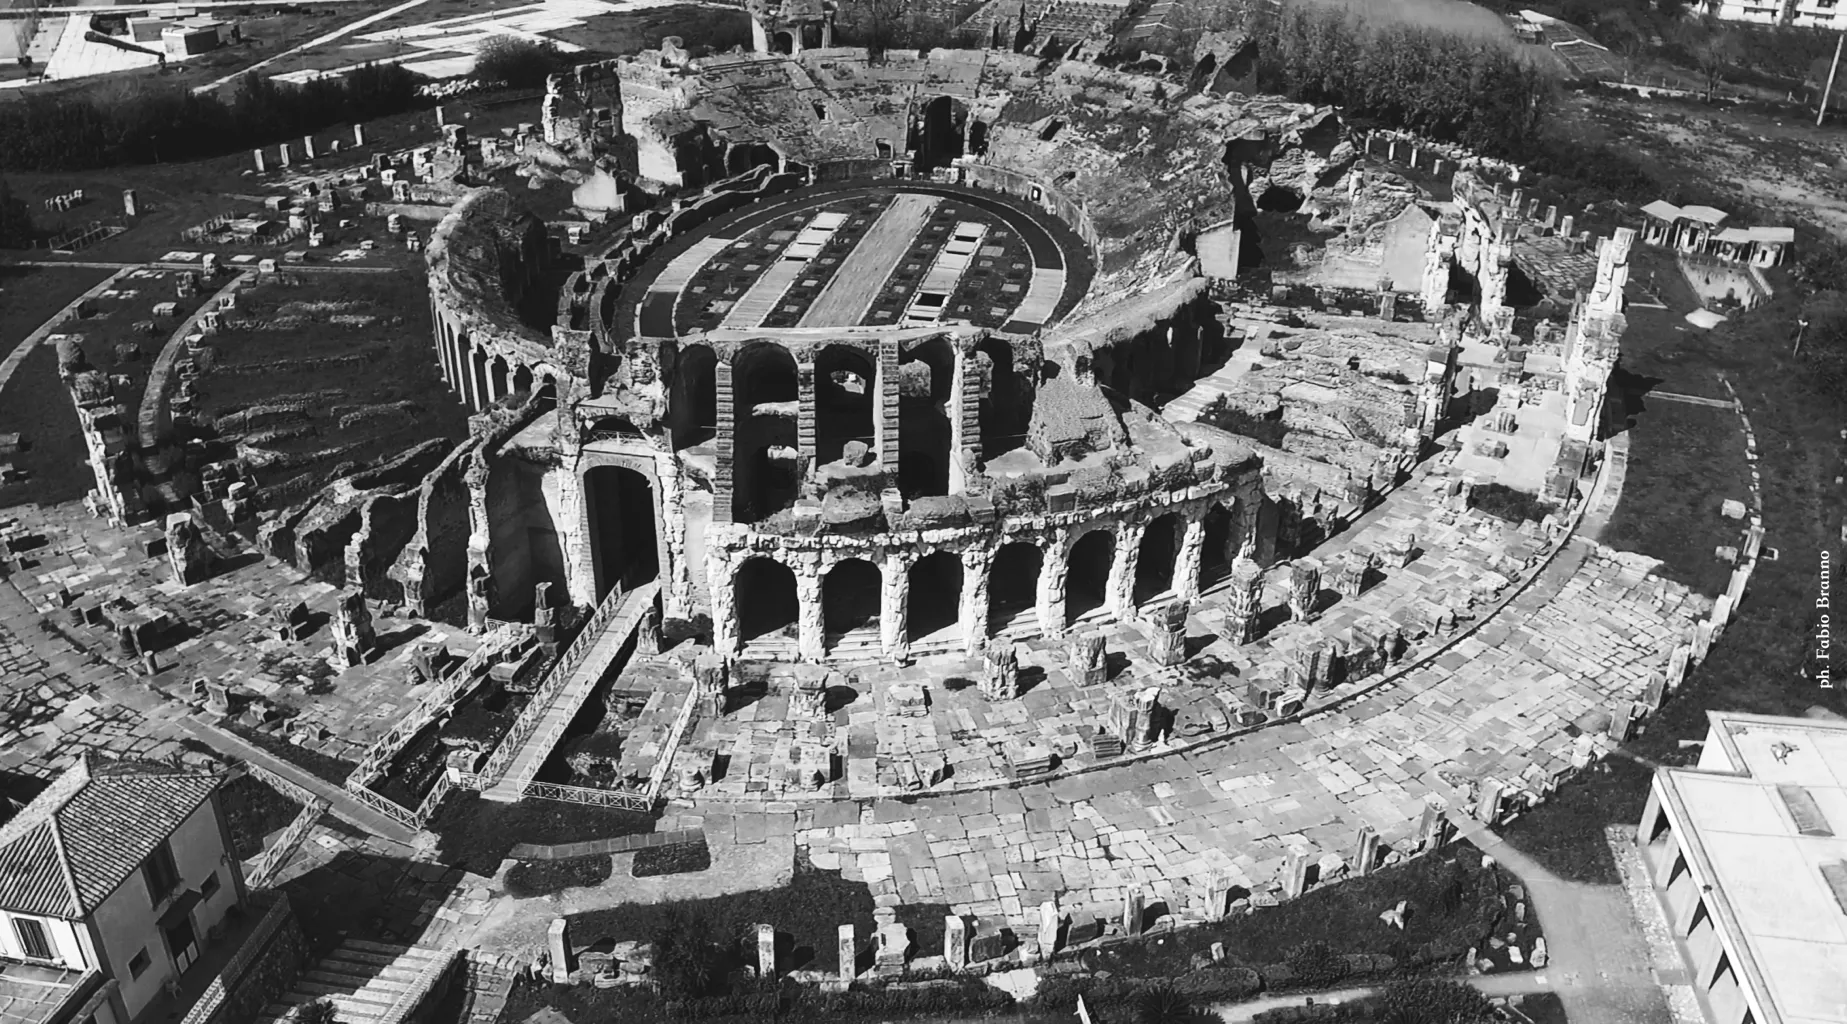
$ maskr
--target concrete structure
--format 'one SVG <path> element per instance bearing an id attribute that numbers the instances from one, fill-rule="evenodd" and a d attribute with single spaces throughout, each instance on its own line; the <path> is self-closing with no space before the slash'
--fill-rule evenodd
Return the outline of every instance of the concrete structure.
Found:
<path id="1" fill-rule="evenodd" d="M 1707 1020 L 1715 1024 L 1792 1024 L 1841 1020 L 1847 997 L 1847 843 L 1847 722 L 1709 711 L 1709 731 L 1696 768 L 1658 768 L 1636 837 L 1652 883 L 1663 904 Z"/>
<path id="2" fill-rule="evenodd" d="M 1728 215 L 1711 207 L 1697 206 L 1678 207 L 1663 200 L 1656 200 L 1642 207 L 1644 219 L 1641 236 L 1643 243 L 1671 248 L 1683 253 L 1713 256 L 1729 262 L 1747 263 L 1760 267 L 1776 266 L 1792 256 L 1795 237 L 1793 228 L 1776 226 L 1720 227 Z"/>
<path id="3" fill-rule="evenodd" d="M 1838 7 L 1834 0 L 1703 0 L 1694 7 L 1701 13 L 1723 20 L 1772 25 L 1791 25 L 1808 28 L 1847 30 L 1847 8 Z"/>
<path id="4" fill-rule="evenodd" d="M 86 993 L 62 1020 L 128 1024 L 160 1000 L 205 954 L 227 912 L 245 900 L 245 885 L 218 794 L 219 775 L 133 762 L 93 763 L 85 756 L 0 830 L 0 989 L 22 972 L 21 965 L 66 972 L 68 986 Z"/>

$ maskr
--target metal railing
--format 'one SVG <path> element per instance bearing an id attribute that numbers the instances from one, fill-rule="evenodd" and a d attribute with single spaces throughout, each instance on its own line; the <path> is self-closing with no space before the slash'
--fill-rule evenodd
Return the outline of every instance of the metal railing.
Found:
<path id="1" fill-rule="evenodd" d="M 347 778 L 344 789 L 364 800 L 363 792 L 370 792 L 366 787 L 385 771 L 391 760 L 424 728 L 436 719 L 449 705 L 463 697 L 469 689 L 482 683 L 487 676 L 482 667 L 501 650 L 507 631 L 496 631 L 485 638 L 482 645 L 442 680 L 406 715 L 400 718 L 365 754 Z"/>
<path id="2" fill-rule="evenodd" d="M 616 615 L 628 593 L 618 585 L 609 592 L 572 641 L 547 670 L 547 674 L 488 759 L 467 783 L 467 788 L 486 791 L 499 781 L 542 721 L 545 714 L 568 683 L 573 670 L 588 654 L 603 630 Z"/>
<path id="3" fill-rule="evenodd" d="M 247 885 L 257 888 L 267 887 L 275 875 L 292 857 L 314 826 L 329 809 L 330 801 L 317 797 L 303 805 L 302 810 L 281 832 L 276 842 L 260 853 L 245 874 Z"/>
<path id="4" fill-rule="evenodd" d="M 369 808 L 412 830 L 421 830 L 421 823 L 417 817 L 416 812 L 405 808 L 397 803 L 369 789 L 362 788 L 348 790 L 350 795 Z"/>
<path id="5" fill-rule="evenodd" d="M 670 730 L 668 737 L 652 770 L 646 790 L 650 805 L 659 798 L 665 786 L 673 759 L 698 706 L 698 685 L 689 688 L 687 696 Z"/>
<path id="6" fill-rule="evenodd" d="M 591 651 L 620 612 L 633 612 L 651 605 L 658 590 L 658 583 L 652 581 L 623 593 L 617 600 L 618 590 L 613 590 L 560 661 L 559 683 L 547 705 L 561 694 L 571 672 Z M 561 717 L 538 738 L 535 745 L 547 753 L 554 748 L 572 719 L 574 715 Z M 534 783 L 531 774 L 535 774 L 544 761 L 536 760 L 529 768 L 527 777 L 513 780 L 523 796 Z M 627 629 L 617 631 L 625 635 L 636 624 L 631 621 Z M 546 706 L 534 720 L 535 724 L 543 719 Z"/>
<path id="7" fill-rule="evenodd" d="M 523 794 L 527 798 L 543 799 L 564 802 L 616 808 L 646 813 L 652 810 L 655 801 L 651 794 L 565 785 L 535 781 L 528 784 Z"/>

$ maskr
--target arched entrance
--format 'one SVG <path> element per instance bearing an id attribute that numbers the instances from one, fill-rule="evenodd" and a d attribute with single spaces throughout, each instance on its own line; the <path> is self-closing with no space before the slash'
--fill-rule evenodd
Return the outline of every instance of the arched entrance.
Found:
<path id="1" fill-rule="evenodd" d="M 915 166 L 920 173 L 944 166 L 963 155 L 964 149 L 963 133 L 967 117 L 967 108 L 949 96 L 940 96 L 926 104 L 920 117 L 915 148 L 916 152 Z"/>
<path id="2" fill-rule="evenodd" d="M 1201 554 L 1199 584 L 1203 589 L 1229 576 L 1231 564 L 1237 553 L 1236 524 L 1234 514 L 1221 504 L 1215 504 L 1208 510 L 1203 522 L 1203 541 Z"/>
<path id="3" fill-rule="evenodd" d="M 525 393 L 531 391 L 534 379 L 532 371 L 526 365 L 522 364 L 517 367 L 513 375 L 513 390 L 517 393 Z"/>
<path id="4" fill-rule="evenodd" d="M 775 150 L 764 144 L 745 143 L 732 146 L 726 153 L 726 169 L 729 175 L 734 177 L 746 173 L 759 166 L 766 166 L 773 172 L 779 168 L 781 160 Z"/>
<path id="5" fill-rule="evenodd" d="M 907 499 L 949 494 L 951 425 L 945 408 L 951 392 L 955 355 L 946 339 L 936 338 L 918 344 L 902 354 L 898 376 L 900 403 L 900 488 Z"/>
<path id="6" fill-rule="evenodd" d="M 792 55 L 796 48 L 796 34 L 791 31 L 779 31 L 773 34 L 771 41 L 772 53 L 784 55 Z"/>
<path id="7" fill-rule="evenodd" d="M 673 407 L 671 411 L 675 449 L 680 450 L 705 443 L 715 437 L 718 412 L 716 394 L 716 355 L 707 345 L 691 345 L 680 351 L 674 381 Z"/>
<path id="8" fill-rule="evenodd" d="M 631 468 L 615 466 L 594 466 L 585 475 L 586 491 L 590 501 L 589 514 L 596 592 L 599 603 L 618 583 L 627 590 L 659 576 L 658 545 L 655 526 L 657 516 L 651 482 L 647 476 Z"/>
<path id="9" fill-rule="evenodd" d="M 797 441 L 798 390 L 795 361 L 790 353 L 779 345 L 759 343 L 734 357 L 735 432 L 733 513 L 737 522 L 758 522 L 790 505 L 798 493 L 801 467 Z"/>
<path id="10" fill-rule="evenodd" d="M 875 628 L 879 625 L 882 591 L 882 576 L 876 565 L 861 559 L 849 559 L 834 566 L 824 578 L 822 590 L 824 632 L 831 637 L 866 628 Z"/>
<path id="11" fill-rule="evenodd" d="M 788 567 L 770 558 L 758 557 L 747 560 L 734 575 L 734 597 L 738 618 L 739 638 L 745 643 L 768 636 L 781 635 L 793 640 L 797 618 L 797 592 L 795 576 Z"/>
<path id="12" fill-rule="evenodd" d="M 496 356 L 491 365 L 491 383 L 490 400 L 497 401 L 509 394 L 509 366 L 504 356 Z"/>
<path id="13" fill-rule="evenodd" d="M 824 348 L 815 359 L 816 423 L 816 462 L 824 466 L 839 460 L 848 441 L 859 441 L 874 449 L 875 370 L 871 361 L 861 350 L 835 345 Z"/>
<path id="14" fill-rule="evenodd" d="M 977 353 L 987 377 L 980 408 L 982 453 L 985 459 L 991 460 L 1023 446 L 1032 411 L 1033 390 L 1020 386 L 1011 347 L 1005 340 L 989 335 L 978 343 Z"/>
<path id="15" fill-rule="evenodd" d="M 1108 529 L 1095 529 L 1085 534 L 1073 547 L 1069 555 L 1066 582 L 1066 622 L 1074 622 L 1081 616 L 1106 605 L 1109 574 L 1114 555 L 1114 536 Z"/>
<path id="16" fill-rule="evenodd" d="M 962 567 L 959 557 L 949 552 L 937 552 L 915 562 L 908 571 L 908 635 L 911 640 L 919 640 L 959 623 L 962 583 Z"/>
<path id="17" fill-rule="evenodd" d="M 1138 550 L 1134 602 L 1139 605 L 1172 589 L 1174 584 L 1174 575 L 1184 523 L 1179 515 L 1171 513 L 1159 517 L 1146 526 Z"/>
<path id="18" fill-rule="evenodd" d="M 990 569 L 989 582 L 989 613 L 991 630 L 1004 629 L 1019 615 L 1033 611 L 1037 605 L 1038 583 L 1044 555 L 1037 543 L 1017 542 L 1005 545 L 999 549 Z"/>

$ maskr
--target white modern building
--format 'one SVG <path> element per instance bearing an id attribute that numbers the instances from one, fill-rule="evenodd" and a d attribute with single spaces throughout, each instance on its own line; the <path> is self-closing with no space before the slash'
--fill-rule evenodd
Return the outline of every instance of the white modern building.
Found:
<path id="1" fill-rule="evenodd" d="M 1786 24 L 1803 27 L 1847 30 L 1847 0 L 1706 0 L 1695 7 L 1702 12 L 1722 20 L 1768 24 Z"/>
<path id="2" fill-rule="evenodd" d="M 1847 1021 L 1847 722 L 1709 712 L 1709 731 L 1697 768 L 1659 768 L 1636 836 L 1652 882 L 1666 912 L 1702 1008 L 1711 1024 L 1831 1024 Z"/>

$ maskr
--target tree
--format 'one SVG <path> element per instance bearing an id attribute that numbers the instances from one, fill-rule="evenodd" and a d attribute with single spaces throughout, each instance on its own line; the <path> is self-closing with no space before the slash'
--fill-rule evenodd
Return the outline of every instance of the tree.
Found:
<path id="1" fill-rule="evenodd" d="M 1740 41 L 1730 29 L 1712 23 L 1699 29 L 1686 48 L 1704 82 L 1705 99 L 1710 103 L 1725 73 L 1742 57 L 1743 48 Z"/>
<path id="2" fill-rule="evenodd" d="M 1469 985 L 1444 979 L 1415 979 L 1391 983 L 1387 986 L 1375 1003 L 1377 1013 L 1374 1019 L 1380 1024 L 1486 1024 L 1494 1019 L 1492 1003 L 1481 993 Z"/>
<path id="3" fill-rule="evenodd" d="M 17 197 L 4 179 L 0 179 L 0 249 L 23 249 L 31 246 L 38 235 L 26 202 Z"/>
<path id="4" fill-rule="evenodd" d="M 498 83 L 514 88 L 533 88 L 544 86 L 549 76 L 563 69 L 566 62 L 562 52 L 555 43 L 506 35 L 500 35 L 483 40 L 470 75 L 474 80 L 485 83 Z"/>
<path id="5" fill-rule="evenodd" d="M 1286 952 L 1284 963 L 1289 968 L 1296 983 L 1314 987 L 1327 987 L 1339 982 L 1348 972 L 1345 960 L 1325 942 L 1309 941 L 1297 945 Z"/>

